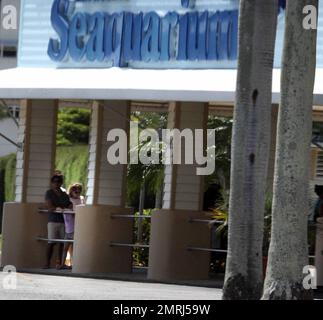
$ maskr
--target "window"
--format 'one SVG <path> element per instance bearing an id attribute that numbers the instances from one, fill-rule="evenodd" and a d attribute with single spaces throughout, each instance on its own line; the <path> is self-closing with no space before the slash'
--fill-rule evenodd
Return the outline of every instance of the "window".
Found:
<path id="1" fill-rule="evenodd" d="M 9 106 L 9 108 L 8 108 L 10 113 L 14 118 L 19 119 L 19 113 L 20 109 L 19 106 Z"/>
<path id="2" fill-rule="evenodd" d="M 3 57 L 16 57 L 17 55 L 17 51 L 16 47 L 12 46 L 4 46 L 3 51 Z"/>

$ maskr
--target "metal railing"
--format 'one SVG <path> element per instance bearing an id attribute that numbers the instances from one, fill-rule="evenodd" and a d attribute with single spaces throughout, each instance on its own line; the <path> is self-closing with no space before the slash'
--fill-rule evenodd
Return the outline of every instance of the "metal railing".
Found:
<path id="1" fill-rule="evenodd" d="M 135 248 L 150 249 L 150 244 L 132 243 L 124 243 L 111 241 L 110 244 L 111 247 L 118 247 Z M 197 247 L 189 246 L 185 249 L 192 252 L 195 251 L 210 253 L 214 252 L 217 253 L 228 253 L 228 250 L 209 248 Z M 135 219 L 139 218 L 144 219 L 151 219 L 151 216 L 143 215 L 132 215 L 112 214 L 110 219 Z M 222 221 L 209 219 L 194 219 L 192 218 L 188 220 L 189 223 L 212 224 L 222 225 L 226 222 Z M 43 237 L 36 237 L 36 241 L 41 241 L 55 243 L 61 243 L 63 244 L 68 243 L 73 244 L 75 240 L 61 239 L 50 239 Z M 65 214 L 75 214 L 74 210 L 51 211 L 47 209 L 39 209 L 38 212 L 41 213 L 49 213 L 49 212 Z M 315 259 L 315 256 L 310 255 L 308 259 Z"/>
<path id="2" fill-rule="evenodd" d="M 36 240 L 39 241 L 54 243 L 61 243 L 63 244 L 68 243 L 73 244 L 74 242 L 74 240 L 66 239 L 51 239 L 43 237 L 36 237 Z M 53 211 L 46 209 L 39 208 L 38 211 L 38 213 L 50 213 L 67 214 L 74 214 L 76 213 L 72 210 Z"/>
<path id="3" fill-rule="evenodd" d="M 221 225 L 225 223 L 224 221 L 208 219 L 189 219 L 188 223 L 197 223 L 214 224 Z"/>
<path id="4" fill-rule="evenodd" d="M 36 237 L 37 242 L 38 241 L 41 241 L 55 243 L 72 243 L 73 245 L 74 241 L 75 240 L 61 239 L 50 239 L 42 237 Z"/>
<path id="5" fill-rule="evenodd" d="M 148 244 L 142 244 L 134 243 L 132 244 L 128 243 L 110 242 L 110 246 L 113 247 L 118 247 L 139 248 L 148 248 L 151 246 Z M 113 219 L 131 219 L 142 218 L 151 219 L 151 216 L 141 215 L 130 215 L 115 214 L 111 215 L 112 220 Z M 192 218 L 187 221 L 190 223 L 214 224 L 222 225 L 225 222 L 209 219 L 192 219 Z M 188 247 L 187 248 L 188 251 L 195 251 L 214 252 L 218 252 L 225 253 L 228 251 L 226 250 L 222 250 L 210 248 Z"/>
<path id="6" fill-rule="evenodd" d="M 147 219 L 151 219 L 151 216 L 141 215 L 128 215 L 116 214 L 112 214 L 111 217 L 111 219 L 116 219 L 120 218 L 127 219 L 134 219 L 138 218 L 145 219 L 143 218 Z"/>
<path id="7" fill-rule="evenodd" d="M 140 248 L 148 248 L 151 246 L 148 244 L 141 244 L 137 243 L 131 244 L 127 243 L 111 242 L 110 241 L 110 246 L 113 247 L 123 247 Z"/>
<path id="8" fill-rule="evenodd" d="M 229 251 L 227 250 L 215 249 L 211 248 L 207 248 L 193 247 L 187 247 L 187 250 L 190 251 L 196 251 L 213 252 L 222 253 L 226 253 Z"/>
<path id="9" fill-rule="evenodd" d="M 111 241 L 110 244 L 111 247 L 118 247 L 137 248 L 148 248 L 150 247 L 149 244 L 133 243 L 123 243 Z M 116 214 L 112 214 L 110 219 L 151 219 L 151 216 L 141 215 L 128 215 Z"/>
<path id="10" fill-rule="evenodd" d="M 38 209 L 38 213 L 49 213 L 64 214 L 75 214 L 75 211 L 67 209 L 65 209 L 61 211 L 54 210 L 54 211 L 46 209 Z"/>

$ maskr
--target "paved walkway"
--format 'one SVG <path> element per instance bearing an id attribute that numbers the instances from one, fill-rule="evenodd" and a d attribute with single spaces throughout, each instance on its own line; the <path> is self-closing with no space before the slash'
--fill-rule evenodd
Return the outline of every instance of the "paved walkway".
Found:
<path id="1" fill-rule="evenodd" d="M 144 283 L 110 280 L 88 279 L 72 277 L 17 273 L 17 286 L 15 290 L 4 289 L 3 286 L 4 275 L 0 273 L 0 300 L 17 299 L 48 300 L 73 299 L 77 300 L 86 299 L 93 299 L 112 300 L 116 299 L 125 300 L 148 300 L 152 299 L 175 300 L 221 300 L 221 290 L 214 288 L 198 287 L 194 286 L 172 285 L 153 283 Z"/>

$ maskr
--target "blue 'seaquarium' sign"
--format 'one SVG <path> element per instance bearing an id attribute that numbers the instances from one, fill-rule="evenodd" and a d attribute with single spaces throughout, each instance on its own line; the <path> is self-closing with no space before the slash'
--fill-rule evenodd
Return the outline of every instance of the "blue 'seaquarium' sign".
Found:
<path id="1" fill-rule="evenodd" d="M 146 63 L 153 62 L 188 61 L 210 61 L 235 60 L 237 56 L 238 10 L 210 11 L 206 10 L 200 11 L 195 9 L 195 0 L 179 0 L 184 12 L 170 11 L 162 14 L 158 11 L 138 12 L 124 10 L 116 12 L 109 11 L 109 2 L 114 0 L 54 0 L 51 11 L 51 24 L 58 37 L 49 39 L 48 50 L 48 55 L 52 61 L 62 62 L 69 58 L 76 62 L 106 62 L 111 66 L 125 67 L 131 62 L 141 61 Z M 78 3 L 100 2 L 105 2 L 106 10 L 91 12 L 75 10 Z"/>

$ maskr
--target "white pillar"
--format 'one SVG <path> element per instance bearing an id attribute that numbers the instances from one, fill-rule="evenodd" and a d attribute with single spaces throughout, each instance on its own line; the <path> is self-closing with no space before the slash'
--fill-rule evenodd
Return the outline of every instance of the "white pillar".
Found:
<path id="1" fill-rule="evenodd" d="M 129 139 L 129 131 L 130 107 L 128 101 L 105 101 L 103 102 L 93 102 L 90 135 L 90 150 L 88 168 L 87 205 L 83 207 L 77 207 L 76 216 L 73 273 L 130 273 L 132 269 L 132 248 L 111 247 L 111 242 L 124 243 L 133 243 L 133 220 L 127 219 L 114 218 L 113 215 L 133 215 L 133 209 L 125 208 L 126 192 L 126 182 L 127 164 L 110 165 L 107 159 L 107 152 L 109 147 L 113 142 L 107 142 L 108 132 L 113 129 L 124 129 Z"/>
<path id="2" fill-rule="evenodd" d="M 199 176 L 196 174 L 197 164 L 188 165 L 184 164 L 185 147 L 182 139 L 181 151 L 182 155 L 182 164 L 177 165 L 173 164 L 167 165 L 165 169 L 164 195 L 163 200 L 163 209 L 176 210 L 191 210 L 198 211 L 202 209 L 203 203 L 203 176 Z M 207 105 L 203 103 L 196 103 L 185 102 L 181 103 L 171 103 L 169 107 L 168 122 L 168 128 L 172 129 L 176 128 L 180 130 L 189 129 L 193 129 L 193 137 L 195 129 L 201 129 L 206 130 L 208 111 Z"/>
<path id="3" fill-rule="evenodd" d="M 57 118 L 58 104 L 56 100 L 27 100 L 22 102 L 21 107 L 19 124 L 18 143 L 23 144 L 23 149 L 17 152 L 16 177 L 16 194 L 15 201 L 20 202 L 35 203 L 44 202 L 44 196 L 46 191 L 50 186 L 50 179 L 54 171 L 55 162 Z"/>
<path id="4" fill-rule="evenodd" d="M 210 248 L 210 230 L 207 224 L 195 223 L 189 222 L 193 219 L 206 219 L 205 213 L 201 211 L 203 203 L 203 177 L 197 175 L 196 171 L 197 167 L 196 163 L 186 165 L 181 162 L 182 164 L 171 164 L 166 166 L 165 171 L 165 175 L 163 205 L 163 209 L 154 211 L 152 215 L 149 260 L 148 278 L 154 280 L 161 281 L 199 279 L 207 279 L 209 271 L 210 254 L 206 252 L 196 251 L 189 251 L 188 247 Z M 207 105 L 203 103 L 194 103 L 185 102 L 181 103 L 171 103 L 169 109 L 168 128 L 187 129 L 192 129 L 194 135 L 194 129 L 202 129 L 206 130 L 208 111 Z M 185 153 L 184 143 L 181 145 L 182 157 L 182 161 Z"/>
<path id="5" fill-rule="evenodd" d="M 112 165 L 107 161 L 107 155 L 108 147 L 112 144 L 107 142 L 107 135 L 110 130 L 115 129 L 123 129 L 129 134 L 130 107 L 127 101 L 107 101 L 102 103 L 94 102 L 92 114 L 90 137 L 90 149 L 88 173 L 87 204 L 109 205 L 116 206 L 124 206 L 126 197 L 126 178 L 127 166 L 122 164 Z"/>
<path id="6" fill-rule="evenodd" d="M 17 268 L 38 268 L 44 265 L 45 261 L 45 244 L 35 240 L 37 236 L 47 237 L 47 215 L 38 213 L 38 208 L 44 204 L 44 199 L 45 193 L 50 186 L 50 178 L 54 171 L 56 142 L 56 130 L 58 103 L 54 100 L 28 100 L 22 101 L 20 113 L 18 140 L 23 146 L 23 149 L 17 152 L 16 177 L 16 190 L 15 203 L 6 203 L 4 207 L 3 228 L 2 266 L 7 265 L 13 265 Z"/>

